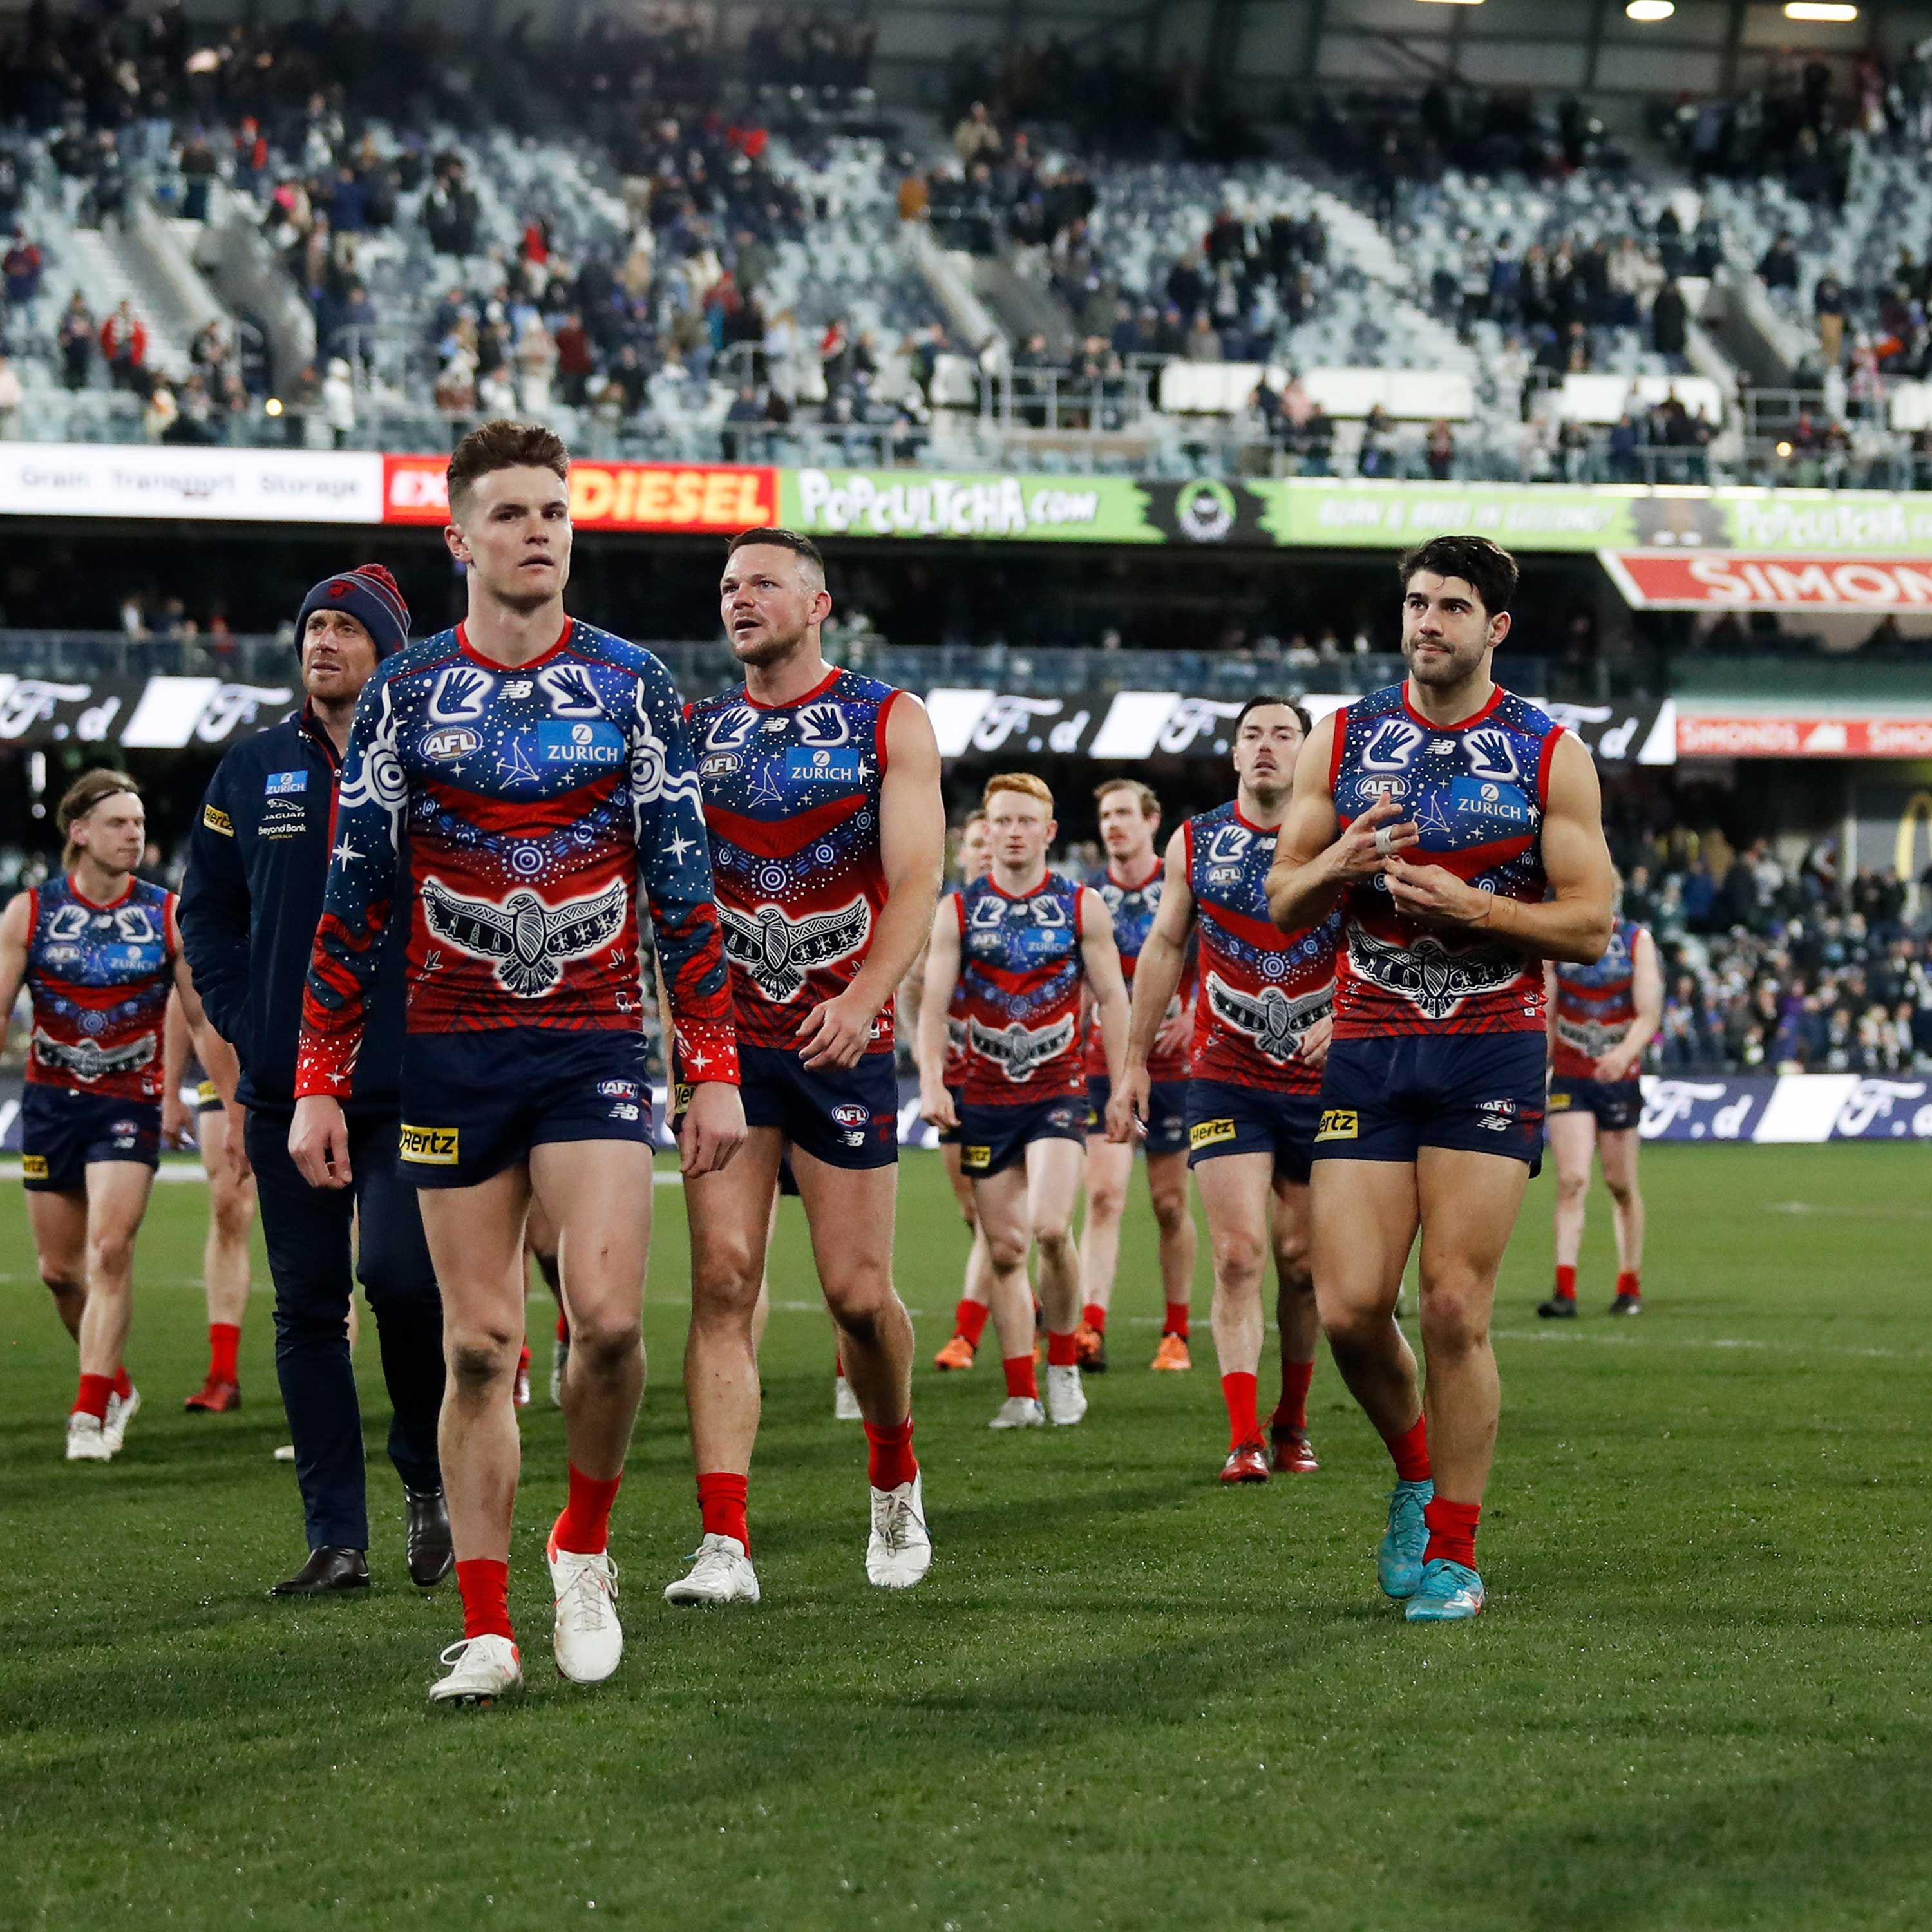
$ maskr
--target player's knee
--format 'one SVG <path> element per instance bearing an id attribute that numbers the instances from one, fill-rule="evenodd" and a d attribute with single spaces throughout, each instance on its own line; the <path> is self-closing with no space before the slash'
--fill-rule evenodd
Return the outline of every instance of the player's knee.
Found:
<path id="1" fill-rule="evenodd" d="M 83 1282 L 64 1268 L 50 1263 L 43 1258 L 39 1266 L 40 1279 L 49 1292 L 56 1300 L 63 1301 L 82 1294 L 84 1286 Z"/>
<path id="2" fill-rule="evenodd" d="M 1070 1219 L 1054 1218 L 1036 1227 L 1034 1238 L 1044 1262 L 1050 1264 L 1071 1264 L 1076 1256 Z"/>
<path id="3" fill-rule="evenodd" d="M 584 1372 L 597 1378 L 614 1377 L 622 1372 L 637 1356 L 642 1342 L 640 1322 L 638 1317 L 614 1313 L 586 1315 L 573 1322 L 571 1332 L 571 1353 L 573 1364 L 582 1360 Z"/>
<path id="4" fill-rule="evenodd" d="M 1606 1186 L 1615 1205 L 1620 1208 L 1628 1208 L 1639 1199 L 1637 1190 L 1634 1182 L 1628 1180 L 1610 1180 L 1606 1176 Z"/>
<path id="5" fill-rule="evenodd" d="M 994 1269 L 1003 1273 L 1025 1268 L 1030 1242 L 1026 1234 L 1003 1232 L 986 1234 L 988 1255 Z"/>
<path id="6" fill-rule="evenodd" d="M 1275 1263 L 1278 1281 L 1283 1292 L 1292 1295 L 1313 1297 L 1314 1283 L 1308 1247 L 1304 1241 L 1277 1243 L 1275 1251 Z"/>
<path id="7" fill-rule="evenodd" d="M 842 1264 L 820 1278 L 829 1310 L 841 1324 L 856 1331 L 859 1323 L 878 1320 L 886 1306 L 892 1300 L 894 1293 L 890 1264 L 877 1257 Z"/>
<path id="8" fill-rule="evenodd" d="M 453 1330 L 446 1337 L 446 1363 L 448 1376 L 464 1392 L 478 1394 L 513 1376 L 520 1352 L 522 1337 L 492 1324 Z M 573 1330 L 573 1354 L 577 1339 Z"/>
<path id="9" fill-rule="evenodd" d="M 245 1243 L 249 1238 L 254 1217 L 252 1203 L 238 1192 L 214 1204 L 212 1217 L 218 1238 L 227 1243 Z"/>
<path id="10" fill-rule="evenodd" d="M 1580 1203 L 1587 1194 L 1589 1179 L 1588 1172 L 1577 1172 L 1559 1170 L 1556 1177 L 1556 1192 L 1559 1201 L 1567 1205 Z"/>
<path id="11" fill-rule="evenodd" d="M 1213 1243 L 1213 1265 L 1216 1281 L 1229 1285 L 1258 1282 L 1263 1264 L 1264 1251 L 1262 1242 L 1247 1231 L 1222 1231 L 1214 1234 Z"/>
<path id="12" fill-rule="evenodd" d="M 1185 1188 L 1155 1190 L 1151 1197 L 1153 1211 L 1161 1234 L 1171 1235 L 1190 1224 L 1189 1207 Z"/>
<path id="13" fill-rule="evenodd" d="M 1090 1220 L 1118 1222 L 1124 1214 L 1126 1202 L 1126 1188 L 1110 1181 L 1090 1186 L 1088 1195 Z"/>
<path id="14" fill-rule="evenodd" d="M 748 1246 L 742 1244 L 708 1244 L 702 1258 L 694 1264 L 692 1286 L 694 1316 L 700 1320 L 747 1321 L 759 1295 L 762 1272 L 754 1267 Z"/>
<path id="15" fill-rule="evenodd" d="M 1487 1298 L 1477 1292 L 1472 1283 L 1440 1286 L 1424 1292 L 1421 1298 L 1420 1326 L 1426 1351 L 1435 1355 L 1466 1354 L 1486 1345 L 1490 1324 Z"/>
<path id="16" fill-rule="evenodd" d="M 134 1255 L 134 1238 L 131 1232 L 117 1232 L 90 1235 L 88 1243 L 88 1261 L 90 1279 L 124 1278 L 131 1269 Z"/>
<path id="17" fill-rule="evenodd" d="M 1384 1342 L 1392 1323 L 1388 1312 L 1353 1299 L 1318 1294 L 1317 1303 L 1323 1335 L 1334 1350 L 1343 1353 L 1374 1348 Z"/>

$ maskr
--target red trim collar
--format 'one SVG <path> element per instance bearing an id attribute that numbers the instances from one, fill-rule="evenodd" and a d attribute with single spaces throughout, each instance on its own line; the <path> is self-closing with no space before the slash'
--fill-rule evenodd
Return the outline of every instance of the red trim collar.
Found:
<path id="1" fill-rule="evenodd" d="M 1262 826 L 1246 818 L 1237 800 L 1231 807 L 1233 819 L 1252 832 L 1263 837 L 1277 835 L 1281 827 L 1280 822 L 1274 827 Z"/>
<path id="2" fill-rule="evenodd" d="M 1431 731 L 1450 732 L 1466 730 L 1483 722 L 1492 713 L 1506 694 L 1501 685 L 1492 685 L 1492 696 L 1479 711 L 1456 722 L 1445 724 L 1436 723 L 1418 711 L 1409 700 L 1409 682 L 1406 678 L 1402 687 L 1402 702 L 1409 718 Z"/>
<path id="3" fill-rule="evenodd" d="M 1036 896 L 1051 884 L 1053 874 L 1049 867 L 1043 871 L 1040 881 L 1035 886 L 1020 893 L 1008 893 L 998 884 L 991 868 L 985 875 L 986 881 L 990 890 L 1009 902 L 1017 903 Z"/>
<path id="4" fill-rule="evenodd" d="M 562 630 L 554 643 L 537 656 L 521 664 L 509 664 L 490 657 L 473 646 L 467 638 L 466 626 L 460 622 L 454 633 L 459 649 L 470 659 L 485 668 L 499 674 L 516 674 L 538 668 L 548 663 L 563 650 L 570 639 L 574 628 L 574 620 L 566 617 Z"/>
<path id="5" fill-rule="evenodd" d="M 1146 876 L 1137 882 L 1130 882 L 1123 880 L 1115 873 L 1112 860 L 1109 858 L 1106 869 L 1106 875 L 1111 882 L 1127 892 L 1139 891 L 1160 875 L 1163 869 L 1163 862 L 1159 854 L 1156 854 L 1151 868 Z"/>
<path id="6" fill-rule="evenodd" d="M 130 872 L 127 884 L 120 894 L 114 899 L 104 902 L 93 902 L 79 890 L 74 873 L 67 874 L 67 881 L 71 896 L 93 910 L 110 910 L 123 904 L 131 895 L 137 880 L 137 874 Z"/>
<path id="7" fill-rule="evenodd" d="M 747 685 L 744 700 L 749 707 L 763 712 L 787 709 L 812 702 L 823 695 L 842 674 L 842 667 L 830 667 L 824 679 L 808 692 L 796 698 L 777 704 L 765 704 L 751 698 Z"/>

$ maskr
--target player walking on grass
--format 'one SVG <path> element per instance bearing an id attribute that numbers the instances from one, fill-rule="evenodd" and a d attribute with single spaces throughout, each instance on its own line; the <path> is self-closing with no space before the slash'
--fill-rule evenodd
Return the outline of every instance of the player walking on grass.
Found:
<path id="1" fill-rule="evenodd" d="M 892 1286 L 892 1259 L 898 1154 L 892 1004 L 928 925 L 944 863 L 944 818 L 937 743 L 922 705 L 903 692 L 824 662 L 820 628 L 832 608 L 817 547 L 791 531 L 767 527 L 734 538 L 720 584 L 721 615 L 745 683 L 689 709 L 740 1033 L 748 1144 L 729 1170 L 686 1184 L 692 1255 L 692 1315 L 684 1366 L 703 1534 L 692 1570 L 664 1592 L 671 1604 L 704 1605 L 758 1599 L 747 1522 L 748 1477 L 760 1412 L 754 1325 L 782 1160 L 789 1154 L 842 1367 L 868 1436 L 871 1525 L 865 1564 L 872 1584 L 894 1589 L 916 1585 L 932 1561 L 910 1408 L 911 1322 Z M 686 1078 L 698 1070 L 681 1041 Z"/>
<path id="2" fill-rule="evenodd" d="M 1150 1366 L 1162 1371 L 1188 1370 L 1190 1298 L 1197 1242 L 1188 1191 L 1186 1112 L 1188 1044 L 1192 1030 L 1191 988 L 1183 984 L 1170 995 L 1149 1054 L 1144 1144 L 1148 1190 L 1157 1226 L 1165 1309 L 1162 1335 Z M 1112 1090 L 1100 1028 L 1089 1025 L 1084 1060 L 1090 1108 L 1085 1176 L 1087 1209 L 1080 1244 L 1083 1275 L 1083 1307 L 1077 1339 L 1084 1372 L 1103 1372 L 1106 1367 L 1106 1331 L 1118 1266 L 1121 1222 L 1134 1161 L 1135 1139 L 1114 1140 L 1105 1131 Z M 1154 845 L 1160 822 L 1160 802 L 1150 788 L 1137 781 L 1114 778 L 1096 788 L 1099 831 L 1108 859 L 1104 868 L 1087 881 L 1107 905 L 1131 1003 L 1137 960 L 1163 899 L 1165 869 Z"/>
<path id="3" fill-rule="evenodd" d="M 1034 775 L 1012 772 L 989 779 L 982 798 L 992 842 L 992 870 L 940 905 L 933 921 L 918 1036 L 922 1112 L 937 1125 L 962 1128 L 963 1170 L 972 1180 L 994 1278 L 992 1310 L 1002 1351 L 1007 1396 L 989 1426 L 998 1429 L 1078 1424 L 1087 1409 L 1078 1364 L 1079 1258 L 1071 1227 L 1086 1140 L 1086 1079 L 1078 1034 L 1083 980 L 1094 1003 L 1109 1077 L 1118 1078 L 1123 1066 L 1128 1005 L 1109 914 L 1099 893 L 1046 868 L 1046 855 L 1056 832 L 1050 789 Z M 956 1103 L 945 1085 L 947 1016 L 956 992 L 963 990 L 968 1040 L 963 1100 Z M 1034 1356 L 1034 1299 L 1028 1274 L 1028 1250 L 1037 1243 L 1040 1258 L 1040 1295 L 1048 1330 L 1046 1414 L 1039 1402 Z"/>
<path id="4" fill-rule="evenodd" d="M 566 449 L 548 429 L 499 421 L 466 436 L 450 461 L 448 550 L 466 572 L 466 620 L 386 660 L 362 694 L 350 740 L 328 890 L 305 998 L 290 1153 L 314 1186 L 343 1189 L 354 1178 L 342 1108 L 365 1024 L 376 949 L 402 891 L 409 937 L 400 1154 L 416 1187 L 443 1295 L 448 1384 L 441 1421 L 441 1454 L 466 1628 L 432 1700 L 486 1704 L 523 1681 L 508 1607 L 508 1561 L 520 1455 L 512 1391 L 525 1327 L 524 1226 L 534 1197 L 554 1222 L 572 1345 L 562 1394 L 569 1498 L 548 1539 L 557 1666 L 573 1682 L 600 1682 L 616 1670 L 623 1647 L 607 1530 L 644 1379 L 640 1317 L 652 1199 L 651 1096 L 645 1067 L 636 892 L 648 896 L 686 1065 L 698 1074 L 682 1139 L 687 1177 L 728 1161 L 742 1140 L 735 1039 L 696 783 L 674 688 L 652 655 L 565 615 L 572 543 Z"/>
<path id="5" fill-rule="evenodd" d="M 211 1022 L 239 1057 L 240 1084 L 223 1120 L 230 1162 L 251 1174 L 274 1292 L 276 1372 L 289 1427 L 308 1554 L 300 1569 L 272 1586 L 272 1595 L 303 1597 L 367 1588 L 370 1540 L 362 1413 L 352 1360 L 358 1276 L 377 1325 L 382 1376 L 392 1412 L 386 1450 L 404 1488 L 405 1563 L 413 1583 L 428 1589 L 448 1576 L 452 1557 L 436 1435 L 444 1386 L 441 1300 L 415 1198 L 395 1157 L 404 963 L 400 942 L 387 933 L 373 947 L 369 1014 L 347 1106 L 353 1185 L 340 1191 L 311 1188 L 288 1151 L 302 1000 L 335 833 L 338 791 L 355 706 L 380 660 L 405 644 L 410 615 L 394 580 L 380 565 L 366 565 L 322 579 L 304 598 L 296 627 L 304 703 L 298 712 L 229 751 L 212 779 L 192 836 L 181 915 L 184 944 Z"/>
<path id="6" fill-rule="evenodd" d="M 83 773 L 59 802 L 56 822 L 66 838 L 61 876 L 15 896 L 0 916 L 0 1045 L 24 982 L 33 1012 L 21 1112 L 23 1178 L 40 1275 L 79 1349 L 80 1378 L 67 1432 L 67 1460 L 107 1462 L 118 1451 L 141 1400 L 122 1360 L 130 1324 L 134 1250 L 159 1162 L 165 1014 L 172 992 L 178 993 L 190 1032 L 201 1040 L 206 1028 L 180 947 L 174 894 L 134 877 L 146 844 L 145 805 L 127 774 L 104 768 Z"/>
<path id="7" fill-rule="evenodd" d="M 1619 1271 L 1610 1312 L 1616 1316 L 1640 1312 L 1645 1217 L 1637 1174 L 1642 1098 L 1636 1069 L 1660 1022 L 1664 994 L 1655 940 L 1646 928 L 1618 916 L 1604 957 L 1592 966 L 1551 963 L 1546 969 L 1551 1064 L 1547 1132 L 1556 1170 L 1555 1287 L 1537 1311 L 1543 1318 L 1572 1318 L 1576 1312 L 1576 1280 L 1594 1153 L 1600 1160 L 1612 1200 Z"/>
<path id="8" fill-rule="evenodd" d="M 216 1057 L 223 1075 L 218 1081 L 198 1063 L 193 1136 L 208 1184 L 208 1224 L 203 1249 L 203 1273 L 210 1349 L 208 1369 L 202 1387 L 184 1399 L 184 1408 L 188 1413 L 224 1414 L 239 1408 L 238 1349 L 250 1285 L 250 1238 L 256 1212 L 256 1186 L 237 1138 L 231 1142 L 229 1126 L 233 1118 L 221 1096 L 236 1093 L 240 1070 L 232 1048 L 208 1028 L 204 1034 L 203 1048 Z M 165 1145 L 186 1144 L 186 1118 L 176 1070 L 188 1068 L 190 1057 L 186 1020 L 179 1001 L 170 1001 L 167 1012 L 162 1131 Z"/>
<path id="9" fill-rule="evenodd" d="M 1517 574 L 1514 559 L 1486 538 L 1435 538 L 1400 560 L 1406 682 L 1367 695 L 1316 728 L 1301 756 L 1267 893 L 1276 924 L 1298 931 L 1339 906 L 1345 922 L 1312 1184 L 1315 1276 L 1323 1326 L 1342 1378 L 1390 1447 L 1398 1478 L 1378 1562 L 1382 1587 L 1417 1622 L 1468 1619 L 1484 1606 L 1474 1543 L 1494 1448 L 1501 1398 L 1488 1329 L 1497 1270 L 1541 1148 L 1545 1045 L 1542 960 L 1598 958 L 1610 932 L 1610 878 L 1595 772 L 1582 741 L 1490 679 L 1491 656 L 1507 637 Z M 1420 1324 L 1427 1371 L 1426 1426 L 1414 1358 L 1394 1316 L 1405 1263 L 1420 1231 Z"/>
<path id="10" fill-rule="evenodd" d="M 952 1334 L 934 1358 L 934 1367 L 942 1372 L 972 1369 L 990 1311 L 991 1276 L 984 1232 L 980 1226 L 973 1184 L 962 1171 L 961 1132 L 956 1125 L 940 1130 L 938 1141 L 948 1179 L 971 1238 Z M 963 989 L 956 989 L 947 1014 L 945 1083 L 956 1108 L 963 1091 L 967 1048 Z M 970 812 L 960 830 L 958 854 L 962 885 L 985 875 L 991 863 L 990 838 L 983 810 Z M 923 950 L 902 998 L 900 1010 L 916 1038 L 926 961 Z"/>
<path id="11" fill-rule="evenodd" d="M 1340 920 L 1330 911 L 1310 927 L 1282 932 L 1269 921 L 1264 886 L 1308 721 L 1299 707 L 1274 696 L 1251 698 L 1238 717 L 1232 757 L 1238 790 L 1232 802 L 1189 820 L 1168 849 L 1161 904 L 1139 954 L 1126 1063 L 1113 1124 L 1126 1127 L 1149 1116 L 1151 1074 L 1170 1002 L 1182 979 L 1190 935 L 1198 940 L 1198 975 L 1186 1108 L 1189 1165 L 1199 1186 L 1210 1233 L 1215 1284 L 1212 1320 L 1231 1442 L 1220 1479 L 1226 1484 L 1265 1483 L 1272 1473 L 1311 1474 L 1319 1467 L 1306 1432 L 1306 1407 L 1320 1328 L 1308 1258 L 1309 1183 Z M 1265 1328 L 1262 1285 L 1270 1251 L 1275 1264 L 1282 1390 L 1264 1441 L 1258 1412 L 1258 1381 Z"/>

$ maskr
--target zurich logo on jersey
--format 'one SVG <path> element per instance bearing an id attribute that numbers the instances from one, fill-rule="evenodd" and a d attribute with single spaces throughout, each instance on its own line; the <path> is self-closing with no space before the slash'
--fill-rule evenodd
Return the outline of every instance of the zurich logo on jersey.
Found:
<path id="1" fill-rule="evenodd" d="M 788 779 L 799 782 L 856 784 L 862 776 L 860 758 L 856 751 L 814 748 L 808 746 L 797 746 L 788 751 L 784 774 Z"/>
<path id="2" fill-rule="evenodd" d="M 572 724 L 548 724 L 539 726 L 536 734 L 540 763 L 544 765 L 615 766 L 622 761 L 625 739 L 619 729 L 607 722 L 580 722 Z"/>
<path id="3" fill-rule="evenodd" d="M 278 796 L 302 793 L 307 790 L 309 773 L 304 770 L 269 773 L 265 781 L 265 796 Z"/>

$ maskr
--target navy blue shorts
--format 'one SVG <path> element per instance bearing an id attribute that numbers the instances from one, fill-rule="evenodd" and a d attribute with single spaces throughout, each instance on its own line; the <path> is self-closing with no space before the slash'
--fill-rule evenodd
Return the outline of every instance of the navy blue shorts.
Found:
<path id="1" fill-rule="evenodd" d="M 940 1127 L 938 1132 L 938 1144 L 941 1146 L 961 1144 L 963 1138 L 963 1130 L 956 1126 L 950 1128 Z M 956 1085 L 949 1085 L 946 1090 L 953 1101 L 956 1113 L 960 1112 L 964 1106 L 964 1088 Z"/>
<path id="2" fill-rule="evenodd" d="M 1533 1177 L 1540 1168 L 1547 1047 L 1544 1031 L 1501 1034 L 1411 1035 L 1333 1040 L 1328 1056 L 1313 1157 L 1413 1162 L 1422 1147 L 1502 1155 L 1528 1163 Z"/>
<path id="3" fill-rule="evenodd" d="M 1316 1094 L 1285 1093 L 1196 1078 L 1186 1084 L 1186 1115 L 1190 1168 L 1204 1160 L 1230 1154 L 1265 1154 L 1273 1156 L 1275 1178 L 1304 1185 L 1309 1180 L 1312 1148 L 1322 1103 Z"/>
<path id="4" fill-rule="evenodd" d="M 418 1188 L 454 1188 L 476 1185 L 527 1156 L 538 1144 L 619 1140 L 653 1145 L 652 1088 L 640 1033 L 518 1027 L 472 1033 L 408 1035 L 403 1052 L 399 1158 L 404 1178 Z"/>
<path id="5" fill-rule="evenodd" d="M 898 1082 L 893 1054 L 868 1052 L 854 1068 L 807 1070 L 796 1050 L 748 1046 L 740 1042 L 741 1095 L 748 1127 L 777 1129 L 792 1147 L 827 1165 L 845 1169 L 868 1169 L 894 1164 L 898 1159 Z"/>
<path id="6" fill-rule="evenodd" d="M 1024 1160 L 1027 1148 L 1035 1141 L 1065 1138 L 1084 1147 L 1087 1136 L 1088 1104 L 1084 1099 L 1071 1095 L 1035 1101 L 997 1104 L 961 1104 L 963 1173 L 974 1180 L 988 1178 Z"/>
<path id="7" fill-rule="evenodd" d="M 24 1084 L 20 1112 L 24 1186 L 29 1191 L 82 1192 L 88 1163 L 119 1161 L 140 1163 L 153 1170 L 159 1166 L 160 1103 L 94 1094 L 30 1081 Z"/>
<path id="8" fill-rule="evenodd" d="M 1181 1152 L 1187 1146 L 1187 1099 L 1189 1082 L 1156 1082 L 1150 1085 L 1145 1138 L 1141 1144 L 1150 1156 Z M 1112 1097 L 1112 1082 L 1108 1076 L 1089 1075 L 1088 1083 L 1089 1108 L 1088 1131 L 1093 1136 L 1104 1135 L 1106 1111 Z"/>
<path id="9" fill-rule="evenodd" d="M 1600 1132 L 1620 1132 L 1636 1128 L 1643 1111 L 1641 1086 L 1638 1078 L 1612 1083 L 1555 1076 L 1551 1079 L 1547 1105 L 1550 1113 L 1587 1111 L 1594 1116 Z"/>

